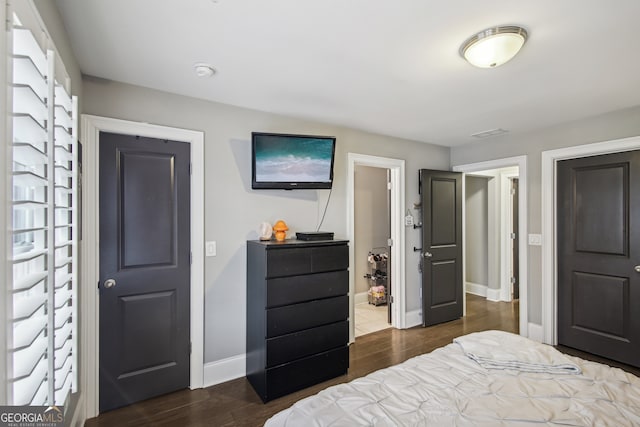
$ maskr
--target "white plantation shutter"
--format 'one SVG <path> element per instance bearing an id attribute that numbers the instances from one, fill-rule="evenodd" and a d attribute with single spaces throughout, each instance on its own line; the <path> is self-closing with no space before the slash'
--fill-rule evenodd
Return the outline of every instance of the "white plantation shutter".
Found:
<path id="1" fill-rule="evenodd" d="M 15 405 L 64 405 L 72 391 L 76 391 L 77 371 L 77 170 L 78 161 L 76 146 L 77 100 L 69 94 L 70 83 L 63 66 L 50 47 L 50 40 L 39 40 L 30 29 L 22 25 L 20 17 L 14 14 L 10 31 L 9 61 L 12 71 L 9 75 L 11 106 L 12 182 L 13 202 L 11 230 L 13 246 L 10 288 L 10 325 L 7 347 L 8 355 L 8 403 Z"/>

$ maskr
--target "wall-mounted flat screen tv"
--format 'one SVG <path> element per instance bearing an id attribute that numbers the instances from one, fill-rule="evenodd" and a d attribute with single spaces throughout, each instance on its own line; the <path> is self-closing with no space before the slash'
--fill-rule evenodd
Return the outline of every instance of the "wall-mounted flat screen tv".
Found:
<path id="1" fill-rule="evenodd" d="M 252 132 L 252 189 L 328 189 L 332 187 L 336 137 L 327 136 L 300 135 L 272 133 Z"/>

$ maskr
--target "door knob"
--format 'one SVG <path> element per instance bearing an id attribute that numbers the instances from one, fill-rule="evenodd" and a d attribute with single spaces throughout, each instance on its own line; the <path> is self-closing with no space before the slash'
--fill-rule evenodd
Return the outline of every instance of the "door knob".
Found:
<path id="1" fill-rule="evenodd" d="M 116 283 L 115 279 L 108 279 L 104 282 L 103 286 L 106 290 L 107 289 L 114 287 L 116 284 Z"/>
<path id="2" fill-rule="evenodd" d="M 638 265 L 634 267 L 635 271 L 639 273 L 640 273 L 640 265 Z"/>
<path id="3" fill-rule="evenodd" d="M 424 252 L 423 257 L 426 258 L 431 258 L 433 256 L 432 253 L 428 252 Z"/>

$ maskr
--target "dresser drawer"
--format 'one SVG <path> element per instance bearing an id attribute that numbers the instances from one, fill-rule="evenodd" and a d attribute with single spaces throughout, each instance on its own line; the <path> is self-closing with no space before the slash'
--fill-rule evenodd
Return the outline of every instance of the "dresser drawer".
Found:
<path id="1" fill-rule="evenodd" d="M 349 280 L 348 270 L 339 271 L 271 279 L 267 279 L 267 295 L 266 299 L 268 308 L 325 298 L 348 294 Z"/>
<path id="2" fill-rule="evenodd" d="M 266 396 L 260 396 L 265 402 L 301 389 L 335 377 L 347 373 L 349 365 L 349 350 L 347 345 L 339 348 L 270 369 L 266 370 L 266 381 L 267 387 Z"/>
<path id="3" fill-rule="evenodd" d="M 302 330 L 332 323 L 348 319 L 348 294 L 343 296 L 280 307 L 267 310 L 267 329 L 266 327 L 267 338 L 270 338 Z"/>
<path id="4" fill-rule="evenodd" d="M 333 245 L 314 247 L 280 248 L 271 249 L 267 251 L 267 278 L 282 277 L 330 271 L 345 270 L 348 268 L 348 247 L 345 243 L 344 245 Z"/>
<path id="5" fill-rule="evenodd" d="M 348 321 L 345 320 L 340 322 L 309 329 L 273 338 L 267 340 L 267 368 L 293 361 L 304 357 L 323 352 L 348 344 Z"/>

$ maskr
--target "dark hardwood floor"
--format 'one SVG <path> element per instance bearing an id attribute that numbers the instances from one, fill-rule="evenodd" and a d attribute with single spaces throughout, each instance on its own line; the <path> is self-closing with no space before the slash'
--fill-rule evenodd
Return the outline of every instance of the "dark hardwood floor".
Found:
<path id="1" fill-rule="evenodd" d="M 497 329 L 518 333 L 518 303 L 489 302 L 482 298 L 467 294 L 467 317 L 427 328 L 417 327 L 404 330 L 388 329 L 360 337 L 350 346 L 350 366 L 348 374 L 267 403 L 263 404 L 244 377 L 207 388 L 193 391 L 186 390 L 159 397 L 124 408 L 105 413 L 86 422 L 86 427 L 128 426 L 262 426 L 267 419 L 300 399 L 316 393 L 328 386 L 352 380 L 448 344 L 457 336 L 482 330 Z"/>

